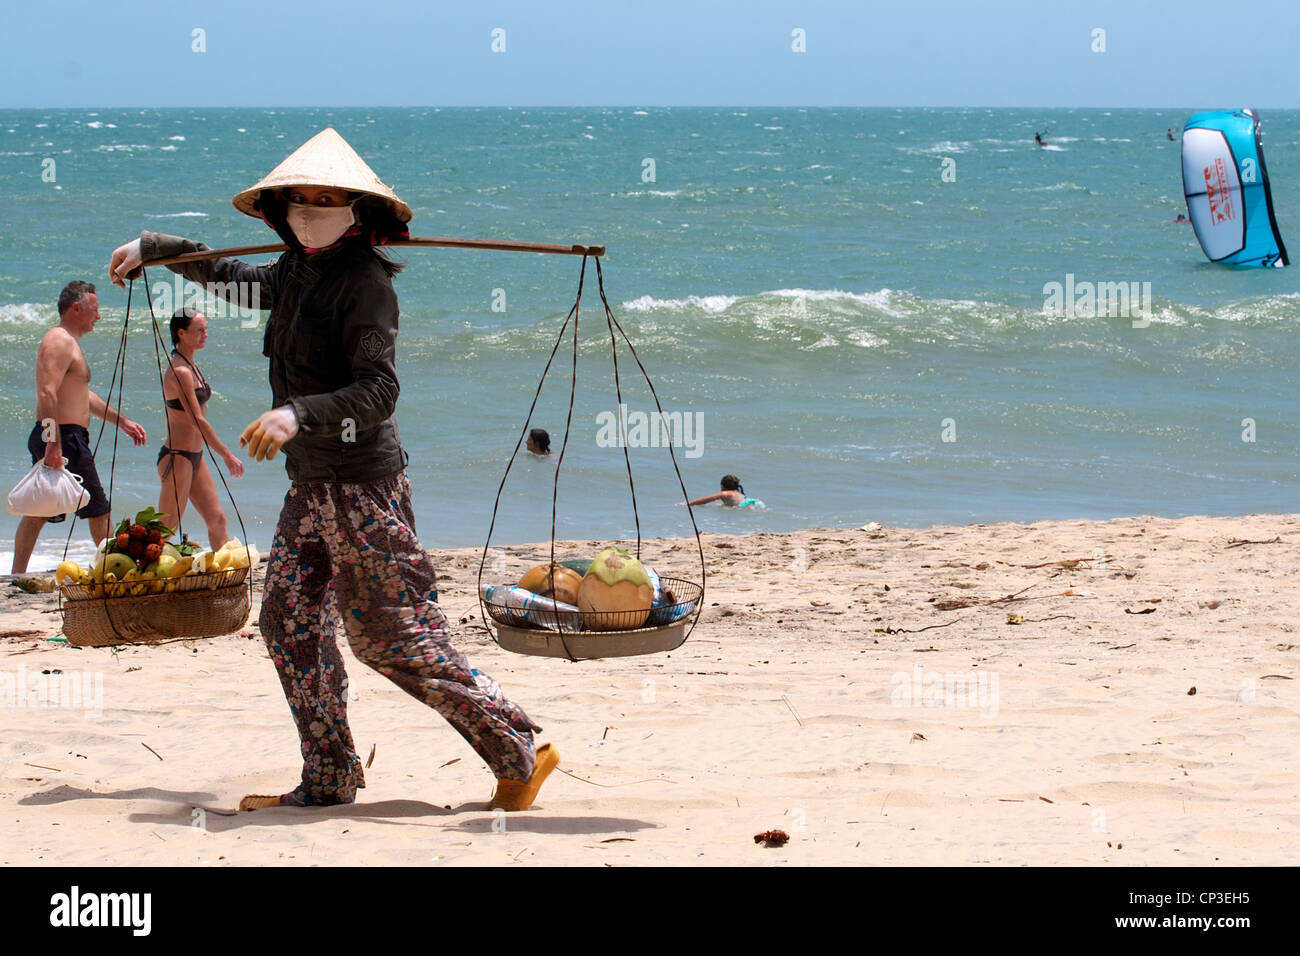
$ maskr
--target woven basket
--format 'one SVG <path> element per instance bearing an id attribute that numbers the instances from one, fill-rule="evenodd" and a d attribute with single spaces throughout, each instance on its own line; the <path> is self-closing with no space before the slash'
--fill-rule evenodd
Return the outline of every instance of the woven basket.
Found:
<path id="1" fill-rule="evenodd" d="M 247 623 L 251 608 L 250 590 L 243 583 L 212 589 L 168 592 L 130 597 L 94 598 L 77 599 L 68 593 L 73 588 L 84 593 L 85 589 L 75 585 L 64 585 L 64 633 L 71 644 L 84 647 L 129 644 L 150 644 L 172 639 L 214 637 L 237 631 Z"/>

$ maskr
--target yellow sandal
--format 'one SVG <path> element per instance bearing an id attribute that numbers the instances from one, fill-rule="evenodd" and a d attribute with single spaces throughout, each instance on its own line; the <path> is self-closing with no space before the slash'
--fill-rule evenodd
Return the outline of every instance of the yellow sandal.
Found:
<path id="1" fill-rule="evenodd" d="M 497 789 L 491 801 L 490 808 L 511 811 L 527 810 L 531 807 L 548 775 L 559 765 L 559 754 L 552 744 L 548 743 L 538 748 L 532 773 L 528 781 L 521 781 L 502 779 L 497 779 Z"/>

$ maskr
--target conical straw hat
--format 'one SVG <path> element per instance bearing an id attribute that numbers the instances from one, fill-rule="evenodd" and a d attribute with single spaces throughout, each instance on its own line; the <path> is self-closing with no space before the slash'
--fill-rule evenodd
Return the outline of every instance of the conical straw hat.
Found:
<path id="1" fill-rule="evenodd" d="M 409 222 L 413 216 L 410 207 L 400 200 L 392 189 L 383 183 L 368 165 L 333 128 L 326 128 L 314 136 L 285 159 L 258 183 L 234 196 L 233 205 L 240 211 L 255 218 L 260 217 L 253 204 L 263 190 L 300 186 L 330 187 L 372 195 L 384 199 L 399 221 Z"/>

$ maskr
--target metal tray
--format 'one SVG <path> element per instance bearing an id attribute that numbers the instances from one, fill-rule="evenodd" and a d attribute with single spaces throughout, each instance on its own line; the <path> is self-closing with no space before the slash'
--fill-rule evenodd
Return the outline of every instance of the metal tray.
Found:
<path id="1" fill-rule="evenodd" d="M 691 614 L 682 620 L 658 627 L 616 631 L 582 631 L 565 633 L 531 628 L 522 628 L 496 622 L 497 642 L 503 649 L 518 654 L 579 660 L 634 656 L 672 651 L 684 642 Z"/>

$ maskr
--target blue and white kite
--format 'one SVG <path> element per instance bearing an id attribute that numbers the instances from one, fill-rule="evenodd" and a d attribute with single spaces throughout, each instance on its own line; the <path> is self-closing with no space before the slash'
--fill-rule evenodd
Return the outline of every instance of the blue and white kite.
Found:
<path id="1" fill-rule="evenodd" d="M 1289 261 L 1276 224 L 1260 138 L 1260 118 L 1250 109 L 1198 113 L 1191 117 L 1184 128 L 1182 140 L 1182 172 L 1189 217 L 1204 252 L 1211 261 L 1246 267 L 1285 266 Z"/>

